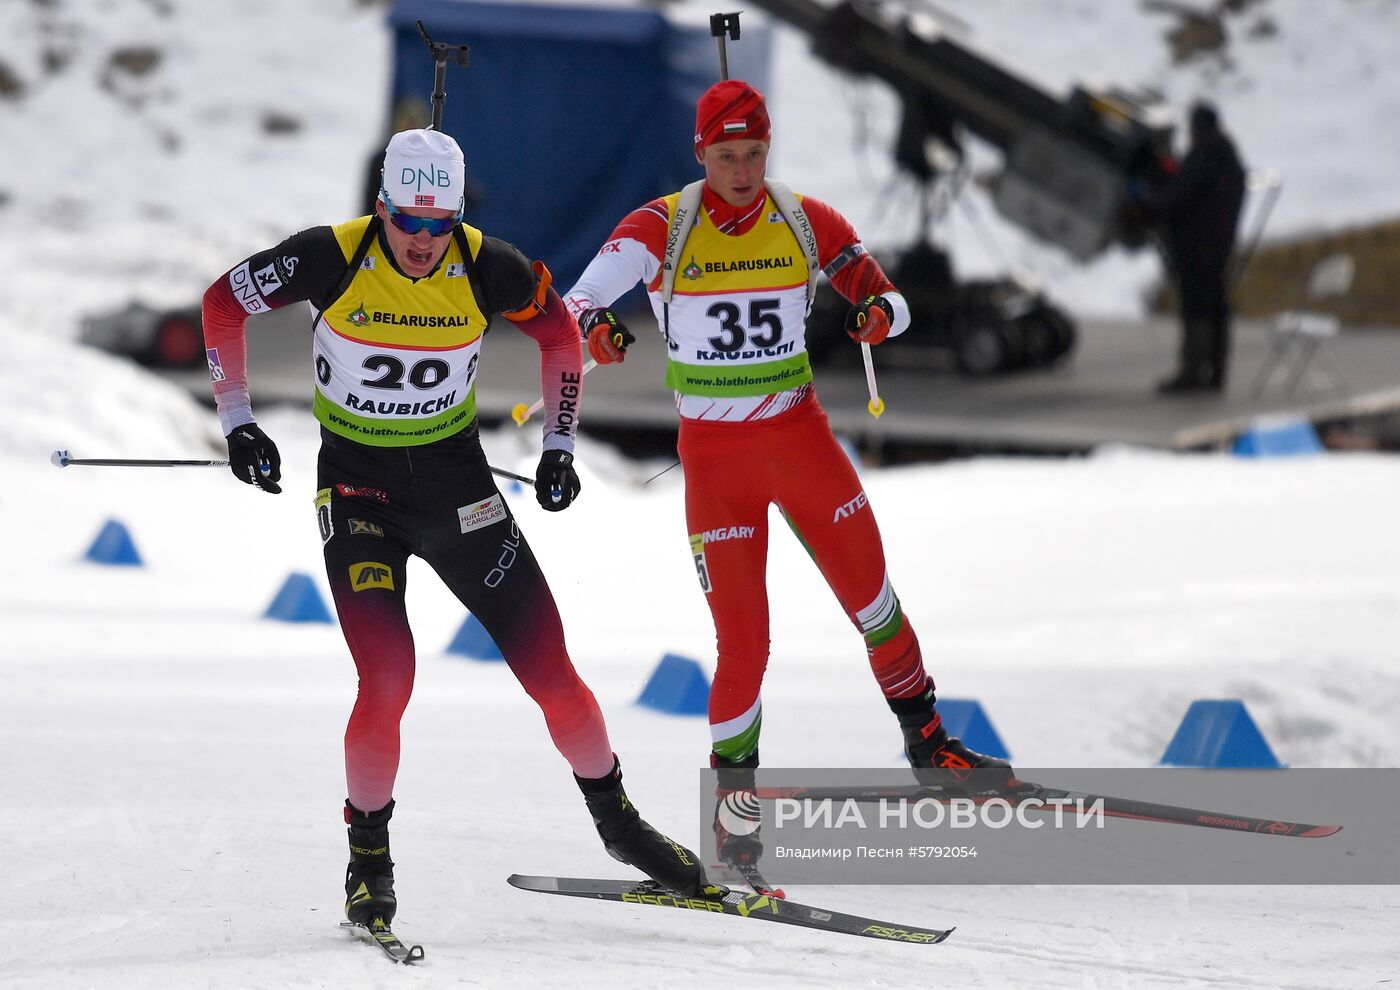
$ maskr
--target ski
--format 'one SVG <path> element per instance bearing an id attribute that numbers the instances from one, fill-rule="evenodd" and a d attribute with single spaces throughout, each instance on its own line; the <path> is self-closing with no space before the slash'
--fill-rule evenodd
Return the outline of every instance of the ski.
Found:
<path id="1" fill-rule="evenodd" d="M 1288 837 L 1319 838 L 1330 836 L 1342 830 L 1343 826 L 1334 824 L 1311 824 L 1204 810 L 1085 792 L 1065 790 L 1022 781 L 1023 789 L 1003 794 L 993 793 L 965 794 L 913 785 L 861 788 L 819 787 L 757 788 L 756 793 L 761 800 L 784 798 L 868 802 L 930 798 L 937 800 L 970 799 L 976 801 L 1003 799 L 1014 804 L 1033 799 L 1049 802 L 1083 802 L 1085 806 L 1102 801 L 1104 816 L 1109 817 L 1158 822 Z"/>
<path id="2" fill-rule="evenodd" d="M 375 917 L 368 925 L 349 921 L 341 922 L 340 926 L 361 938 L 379 946 L 392 961 L 406 965 L 424 959 L 424 951 L 421 945 L 407 945 L 398 938 L 387 923 L 381 918 Z"/>
<path id="3" fill-rule="evenodd" d="M 746 893 L 719 885 L 708 885 L 705 896 L 687 896 L 664 888 L 652 881 L 633 881 L 517 875 L 508 877 L 508 884 L 523 890 L 649 906 L 664 907 L 762 920 L 817 930 L 912 944 L 936 944 L 946 939 L 953 929 L 934 929 L 897 925 L 869 918 L 829 911 L 758 893 Z"/>
<path id="4" fill-rule="evenodd" d="M 1105 816 L 1168 823 L 1287 837 L 1321 838 L 1333 835 L 1342 830 L 1343 826 L 1334 824 L 1311 824 L 1200 810 L 1177 806 L 1038 786 L 1038 791 L 1033 795 L 1047 801 L 1083 801 L 1086 806 L 1098 801 L 1103 801 Z"/>

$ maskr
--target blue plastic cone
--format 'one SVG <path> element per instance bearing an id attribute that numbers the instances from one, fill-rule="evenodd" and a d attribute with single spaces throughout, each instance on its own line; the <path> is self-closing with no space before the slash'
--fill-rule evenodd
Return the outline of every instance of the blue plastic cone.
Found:
<path id="1" fill-rule="evenodd" d="M 134 566 L 142 566 L 143 562 L 125 525 L 114 519 L 110 519 L 105 524 L 84 555 L 84 560 L 103 565 Z"/>
<path id="2" fill-rule="evenodd" d="M 503 654 L 475 615 L 469 613 L 447 648 L 446 652 L 463 656 L 480 661 L 504 661 Z"/>
<path id="3" fill-rule="evenodd" d="M 1261 418 L 1254 421 L 1247 430 L 1236 439 L 1231 452 L 1237 456 L 1262 458 L 1269 457 L 1315 455 L 1324 450 L 1313 424 L 1305 418 L 1288 417 L 1284 418 Z"/>
<path id="4" fill-rule="evenodd" d="M 687 715 L 705 715 L 708 710 L 709 682 L 698 662 L 690 658 L 668 653 L 661 659 L 637 700 L 638 705 L 668 714 Z"/>
<path id="5" fill-rule="evenodd" d="M 1278 768 L 1282 766 L 1245 707 L 1241 700 L 1197 700 L 1191 704 L 1161 760 L 1162 765 L 1189 767 L 1222 768 Z"/>
<path id="6" fill-rule="evenodd" d="M 264 614 L 264 618 L 289 622 L 312 622 L 333 623 L 332 618 L 312 578 L 304 573 L 291 573 Z"/>

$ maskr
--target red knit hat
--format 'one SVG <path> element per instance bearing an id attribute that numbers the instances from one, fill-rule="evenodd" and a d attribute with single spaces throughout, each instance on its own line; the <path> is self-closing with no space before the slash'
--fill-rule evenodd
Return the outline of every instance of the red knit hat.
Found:
<path id="1" fill-rule="evenodd" d="M 718 142 L 732 140 L 751 140 L 770 141 L 771 127 L 763 95 L 756 88 L 740 80 L 725 80 L 711 86 L 698 100 L 694 140 L 694 148 L 697 156 L 707 147 Z"/>

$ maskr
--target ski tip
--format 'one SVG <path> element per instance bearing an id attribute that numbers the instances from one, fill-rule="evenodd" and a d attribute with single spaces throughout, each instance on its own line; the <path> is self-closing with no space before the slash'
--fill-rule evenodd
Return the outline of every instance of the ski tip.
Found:
<path id="1" fill-rule="evenodd" d="M 50 459 L 53 465 L 61 468 L 67 466 L 70 458 L 69 452 L 65 450 L 56 450 L 52 452 Z"/>
<path id="2" fill-rule="evenodd" d="M 1299 834 L 1299 837 L 1325 837 L 1333 835 L 1341 831 L 1344 827 L 1340 825 L 1322 825 L 1320 826 L 1315 826 Z"/>
<path id="3" fill-rule="evenodd" d="M 539 891 L 557 891 L 559 887 L 557 878 L 551 877 L 513 874 L 506 879 L 509 884 L 520 889 Z"/>

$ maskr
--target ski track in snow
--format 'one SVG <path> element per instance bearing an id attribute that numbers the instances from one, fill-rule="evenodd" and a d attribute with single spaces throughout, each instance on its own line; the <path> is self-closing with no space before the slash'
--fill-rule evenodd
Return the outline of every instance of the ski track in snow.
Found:
<path id="1" fill-rule="evenodd" d="M 626 875 L 604 852 L 538 714 L 506 670 L 443 655 L 464 614 L 424 567 L 410 567 L 409 603 L 420 653 L 417 690 L 406 720 L 394 839 L 403 938 L 426 946 L 427 961 L 404 971 L 338 928 L 345 855 L 341 735 L 355 693 L 353 668 L 335 627 L 269 624 L 258 617 L 290 571 L 311 573 L 325 594 L 313 512 L 315 431 L 305 410 L 258 410 L 285 455 L 285 496 L 270 499 L 214 471 L 53 470 L 49 452 L 136 457 L 224 456 L 215 417 L 161 380 L 70 343 L 80 316 L 136 297 L 185 304 L 232 261 L 303 226 L 342 219 L 353 207 L 364 156 L 377 141 L 387 80 L 381 9 L 349 1 L 295 6 L 260 0 L 220 9 L 123 1 L 77 15 L 67 4 L 7 4 L 0 15 L 27 97 L 0 105 L 0 122 L 26 151 L 0 210 L 23 235 L 0 244 L 7 285 L 0 307 L 0 386 L 10 400 L 0 443 L 0 512 L 8 539 L 0 602 L 0 746 L 6 754 L 0 808 L 12 905 L 0 954 L 0 987 L 9 988 L 284 987 L 630 986 L 739 981 L 776 987 L 1355 988 L 1400 980 L 1395 887 L 798 887 L 789 893 L 807 904 L 959 929 L 940 947 L 903 946 L 684 913 L 545 897 L 507 887 L 510 872 Z M 1193 698 L 1242 697 L 1283 761 L 1295 766 L 1395 766 L 1400 752 L 1400 543 L 1393 520 L 1400 463 L 1364 453 L 1273 463 L 1116 450 L 1074 461 L 981 461 L 865 472 L 895 584 L 945 696 L 979 698 L 1022 766 L 1150 766 Z M 950 2 L 987 42 L 1056 85 L 1087 76 L 1162 87 L 1177 106 L 1200 94 L 1218 99 L 1249 160 L 1284 170 L 1279 230 L 1329 229 L 1396 213 L 1397 144 L 1351 122 L 1394 118 L 1397 4 L 1370 0 L 1323 8 L 1298 0 L 1253 4 L 1231 22 L 1233 70 L 1209 58 L 1176 70 L 1165 64 L 1164 19 L 1130 4 Z M 587 441 L 579 447 L 584 496 L 567 514 L 545 514 L 519 489 L 505 489 L 559 599 L 574 660 L 602 703 L 632 794 L 650 821 L 692 843 L 698 835 L 694 772 L 709 748 L 705 720 L 662 717 L 631 706 L 660 654 L 679 651 L 712 666 L 713 634 L 686 551 L 678 471 L 641 489 L 636 466 Z M 765 687 L 764 762 L 771 766 L 897 766 L 899 741 L 853 633 L 803 553 L 778 522 L 771 548 L 773 657 Z M 874 247 L 912 237 L 906 187 L 888 182 L 895 107 L 887 92 L 818 67 L 793 31 L 776 28 L 774 174 L 842 208 Z M 940 229 L 963 275 L 1025 265 L 1077 312 L 1131 313 L 1160 266 L 1144 252 L 1077 267 L 1009 230 L 974 189 L 969 200 L 1008 257 L 983 244 L 969 215 L 956 212 Z M 57 37 L 99 53 L 157 39 L 170 53 L 159 72 L 106 92 L 86 59 L 45 73 L 39 55 Z M 147 566 L 113 570 L 78 561 L 107 517 L 128 524 Z M 484 437 L 493 464 L 532 474 L 539 435 L 507 430 Z M 304 129 L 271 141 L 259 129 L 265 110 L 297 106 Z M 1266 14 L 1282 29 L 1271 38 L 1247 33 Z M 820 141 L 795 123 L 821 116 Z M 601 588 L 622 604 L 600 609 Z"/>
<path id="2" fill-rule="evenodd" d="M 776 986 L 907 985 L 913 971 L 952 987 L 1355 987 L 1393 978 L 1397 958 L 1383 931 L 1400 897 L 1389 887 L 801 887 L 788 892 L 803 903 L 959 930 L 941 947 L 900 946 L 670 911 L 549 898 L 507 887 L 509 872 L 627 876 L 603 851 L 538 714 L 503 667 L 451 658 L 441 652 L 465 615 L 424 568 L 410 571 L 409 600 L 420 652 L 417 690 L 406 719 L 394 838 L 401 902 L 397 929 L 429 957 L 406 973 L 338 929 L 344 861 L 340 735 L 354 695 L 353 669 L 335 627 L 276 624 L 258 618 L 287 572 L 310 572 L 326 595 L 311 508 L 315 431 L 304 410 L 268 411 L 261 421 L 284 451 L 286 495 L 270 499 L 214 471 L 149 473 L 51 468 L 42 452 L 76 425 L 53 420 L 51 434 L 8 440 L 4 518 L 27 522 L 12 533 L 11 581 L 0 600 L 7 644 L 0 658 L 0 744 L 12 755 L 0 828 L 20 842 L 9 876 L 27 906 L 0 952 L 0 983 L 20 987 L 511 985 L 567 979 L 580 986 L 622 986 L 732 974 Z M 945 695 L 980 699 L 1023 766 L 1140 766 L 1155 763 L 1191 699 L 1242 696 L 1282 759 L 1293 765 L 1393 766 L 1399 745 L 1394 589 L 1400 588 L 1400 549 L 1389 523 L 1400 462 L 1368 454 L 1271 463 L 1117 450 L 1077 461 L 979 461 L 866 472 L 866 485 L 890 545 L 891 574 Z M 561 602 L 574 659 L 602 703 L 632 794 L 651 821 L 692 843 L 699 837 L 693 772 L 709 745 L 704 720 L 659 716 L 631 705 L 662 651 L 684 652 L 711 666 L 712 637 L 685 551 L 677 479 L 639 488 L 611 450 L 583 443 L 584 497 L 558 517 L 506 490 Z M 870 680 L 860 644 L 798 546 L 779 529 L 772 544 L 774 655 L 765 689 L 765 763 L 775 766 L 898 766 L 898 735 Z M 209 415 L 151 382 L 157 411 L 128 419 L 112 454 L 143 451 L 142 434 L 181 445 L 181 418 Z M 109 515 L 127 523 L 147 566 L 107 569 L 77 560 Z M 492 461 L 528 471 L 533 441 L 503 430 L 483 438 Z M 636 623 L 624 630 L 596 608 L 597 588 L 616 589 Z M 1306 533 L 1278 526 L 1286 518 L 1307 519 Z"/>

